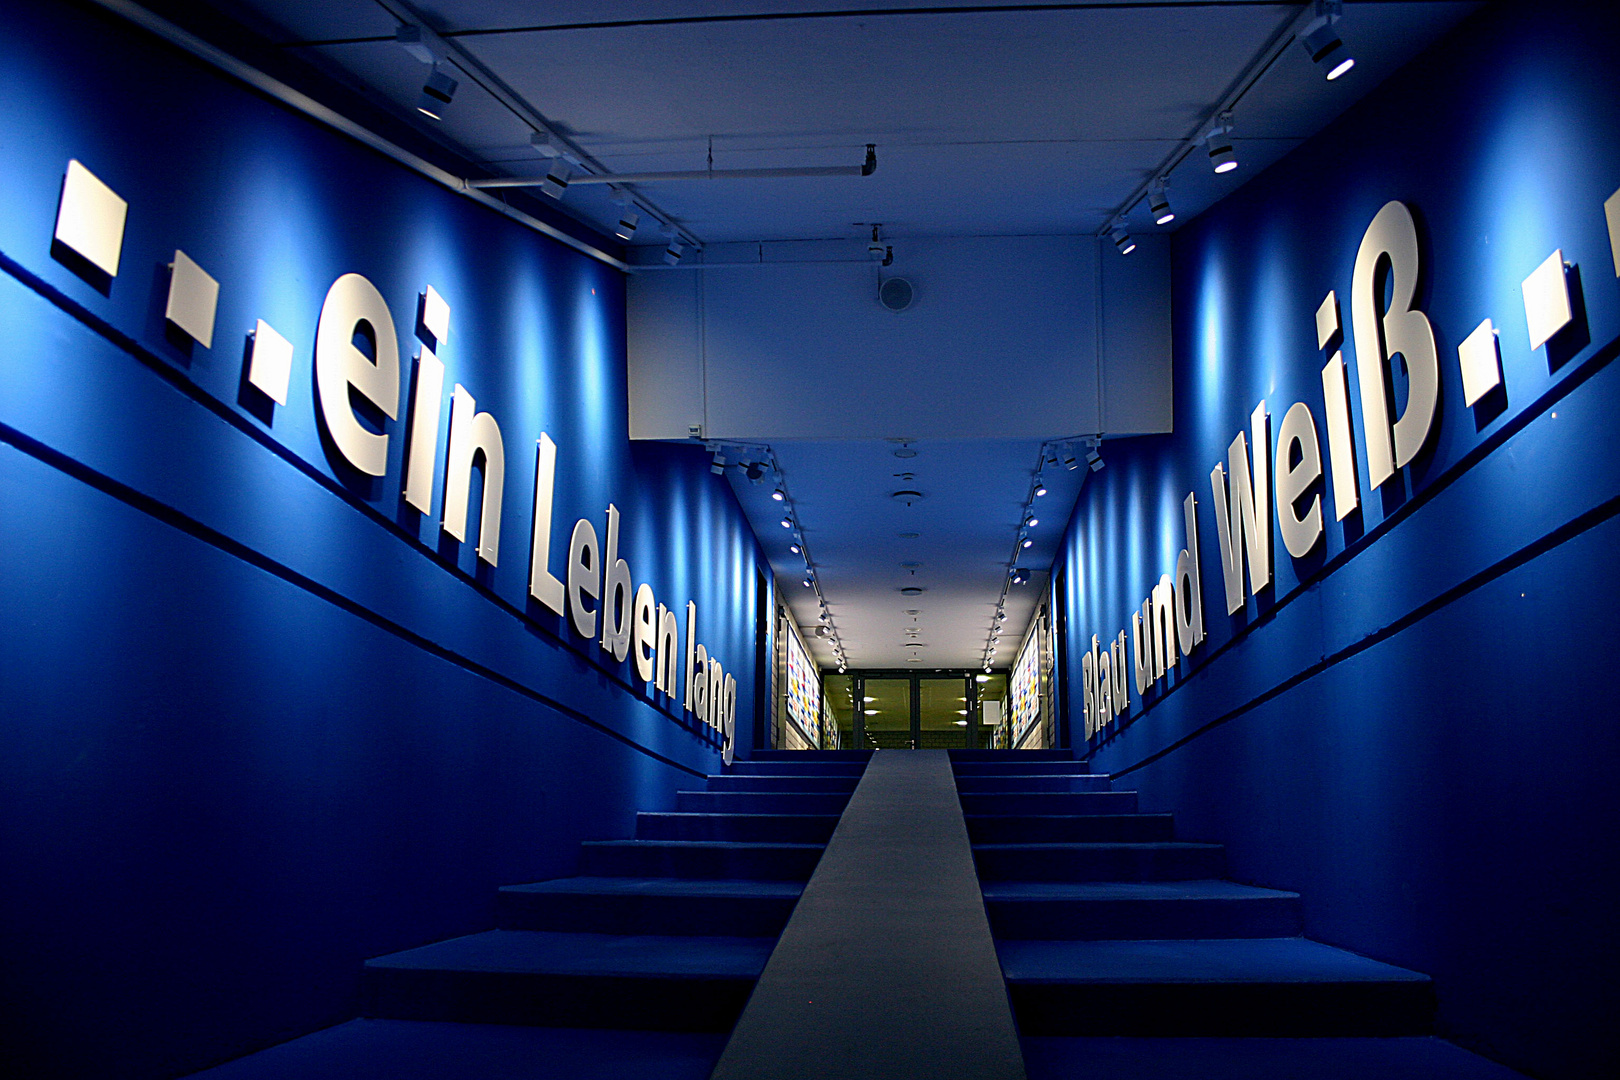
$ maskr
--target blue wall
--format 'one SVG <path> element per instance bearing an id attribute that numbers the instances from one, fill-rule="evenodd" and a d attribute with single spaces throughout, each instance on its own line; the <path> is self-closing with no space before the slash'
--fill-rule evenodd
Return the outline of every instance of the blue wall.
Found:
<path id="1" fill-rule="evenodd" d="M 665 605 L 699 604 L 699 638 L 737 677 L 740 750 L 753 733 L 757 545 L 730 491 L 699 449 L 627 442 L 623 277 L 280 107 L 98 10 L 5 2 L 0 54 L 12 105 L 0 117 L 0 327 L 0 848 L 5 1062 L 13 1075 L 154 1077 L 181 1074 L 350 1016 L 362 958 L 489 926 L 496 886 L 570 873 L 579 839 L 629 834 L 635 808 L 659 808 L 719 760 L 718 739 L 526 596 L 536 440 L 544 430 L 559 444 L 552 566 L 560 570 L 573 521 L 586 516 L 602 531 L 610 500 L 625 514 L 620 552 Z M 499 567 L 490 570 L 401 501 L 405 416 L 392 424 L 387 476 L 364 484 L 343 473 L 321 438 L 311 384 L 314 329 L 328 285 L 346 271 L 374 281 L 393 311 L 409 390 L 417 296 L 430 284 L 452 305 L 445 392 L 460 381 L 501 424 L 508 459 Z M 50 253 L 60 187 L 70 157 L 82 162 L 130 203 L 119 274 L 102 290 Z M 179 348 L 162 315 L 174 249 L 183 249 L 222 285 L 213 348 Z M 277 407 L 244 384 L 247 335 L 262 317 L 296 346 L 289 404 Z"/>
<path id="2" fill-rule="evenodd" d="M 1620 962 L 1614 918 L 1620 748 L 1608 663 L 1620 644 L 1615 616 L 1620 499 L 1620 297 L 1602 203 L 1620 187 L 1620 27 L 1593 6 L 1545 4 L 1489 7 L 1300 148 L 1174 237 L 1175 435 L 1112 442 L 1070 525 L 1058 566 L 1067 569 L 1068 654 L 1077 660 L 1095 632 L 1106 648 L 1184 546 L 1181 499 L 1197 493 L 1207 640 L 1158 688 L 1087 747 L 1094 765 L 1141 789 L 1146 808 L 1175 809 L 1184 837 L 1226 841 L 1235 877 L 1304 893 L 1308 934 L 1436 977 L 1443 1034 L 1542 1077 L 1609 1077 L 1620 1062 L 1613 970 Z M 1382 490 L 1368 495 L 1353 334 L 1344 342 L 1364 508 L 1341 524 L 1325 486 L 1326 545 L 1296 562 L 1273 527 L 1275 584 L 1227 616 L 1209 475 L 1262 398 L 1276 426 L 1294 401 L 1307 402 L 1328 455 L 1315 310 L 1332 288 L 1348 325 L 1352 267 L 1365 227 L 1388 199 L 1405 201 L 1417 216 L 1423 269 L 1417 300 L 1436 330 L 1443 386 L 1429 447 Z M 1577 327 L 1532 353 L 1519 284 L 1557 248 L 1576 266 Z M 1488 315 L 1499 329 L 1505 391 L 1465 407 L 1456 346 Z M 1077 661 L 1064 683 L 1079 743 L 1084 733 Z"/>

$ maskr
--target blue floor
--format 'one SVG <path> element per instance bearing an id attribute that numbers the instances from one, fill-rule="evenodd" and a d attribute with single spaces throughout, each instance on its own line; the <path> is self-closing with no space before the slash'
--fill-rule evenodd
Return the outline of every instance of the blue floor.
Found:
<path id="1" fill-rule="evenodd" d="M 1307 1080 L 1524 1080 L 1522 1075 L 1434 1037 L 1380 1038 L 1195 1038 L 1025 1037 L 1023 1043 L 1027 1080 Z"/>
<path id="2" fill-rule="evenodd" d="M 638 814 L 635 837 L 584 843 L 577 877 L 507 886 L 497 895 L 497 928 L 373 959 L 359 972 L 363 1017 L 201 1073 L 210 1080 L 335 1079 L 603 1078 L 607 1080 L 695 1080 L 709 1075 L 865 768 L 865 756 L 761 755 L 705 782 L 701 791 L 677 793 L 677 812 Z"/>
<path id="3" fill-rule="evenodd" d="M 480 1077 L 489 1080 L 571 1080 L 588 1077 L 598 1080 L 705 1080 L 726 1041 L 725 1034 L 674 1033 L 361 1019 L 328 1029 L 196 1075 L 207 1080 L 260 1080 L 267 1077 L 297 1077 L 303 1080 L 441 1080 L 445 1078 Z"/>
<path id="4" fill-rule="evenodd" d="M 1020 1030 L 1028 1078 L 1107 1080 L 1332 1080 L 1370 1077 L 1421 1080 L 1513 1080 L 1518 1074 L 1432 1036 L 1435 997 L 1429 977 L 1304 938 L 1299 894 L 1242 885 L 1224 879 L 1225 855 L 1221 845 L 1177 842 L 1171 814 L 1138 814 L 1135 792 L 1114 791 L 1106 778 L 1088 775 L 1084 763 L 953 753 L 959 791 L 992 932 Z"/>

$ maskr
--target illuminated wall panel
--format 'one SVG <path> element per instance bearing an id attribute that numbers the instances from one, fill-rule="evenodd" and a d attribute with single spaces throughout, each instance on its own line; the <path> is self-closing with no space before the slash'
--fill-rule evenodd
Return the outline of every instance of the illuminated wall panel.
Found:
<path id="1" fill-rule="evenodd" d="M 659 809 L 721 761 L 722 733 L 684 708 L 687 606 L 697 609 L 694 640 L 733 677 L 744 750 L 753 732 L 757 545 L 724 479 L 710 475 L 702 448 L 628 443 L 622 274 L 444 189 L 236 84 L 101 10 L 6 2 L 0 53 L 13 103 L 0 117 L 0 321 L 7 335 L 0 370 L 0 844 L 9 1008 L 0 1042 L 19 1075 L 174 1076 L 349 1017 L 363 958 L 486 927 L 497 886 L 571 873 L 580 839 L 628 835 L 635 809 Z M 626 651 L 602 649 L 600 604 L 568 569 L 571 538 L 589 531 L 678 617 L 673 695 L 649 688 Z M 556 445 L 548 570 L 574 594 L 555 611 L 530 588 L 541 435 Z M 584 599 L 599 632 L 580 635 Z"/>
<path id="2" fill-rule="evenodd" d="M 1226 841 L 1237 879 L 1303 893 L 1308 935 L 1435 976 L 1442 1033 L 1541 1077 L 1607 1076 L 1620 1054 L 1608 1017 L 1616 999 L 1604 973 L 1620 959 L 1605 883 L 1620 876 L 1614 845 L 1592 842 L 1591 822 L 1616 820 L 1620 742 L 1601 658 L 1620 646 L 1612 616 L 1614 517 L 1619 510 L 1620 288 L 1607 211 L 1620 187 L 1620 99 L 1612 92 L 1620 39 L 1613 12 L 1588 5 L 1500 5 L 1483 11 L 1296 151 L 1176 234 L 1173 254 L 1175 435 L 1105 443 L 1106 468 L 1089 482 L 1066 537 L 1067 714 L 1074 741 L 1099 769 L 1142 791 L 1145 809 L 1175 810 L 1184 838 Z M 1079 657 L 1114 648 L 1125 633 L 1129 706 L 1086 741 L 1087 683 Z M 1201 596 L 1202 638 L 1184 604 Z"/>

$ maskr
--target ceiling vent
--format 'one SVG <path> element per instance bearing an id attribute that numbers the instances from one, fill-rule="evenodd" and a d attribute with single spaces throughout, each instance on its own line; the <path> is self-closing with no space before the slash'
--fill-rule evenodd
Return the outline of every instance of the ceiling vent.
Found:
<path id="1" fill-rule="evenodd" d="M 915 294 L 912 284 L 906 279 L 899 277 L 890 277 L 881 282 L 878 294 L 880 304 L 887 310 L 894 313 L 904 312 L 912 306 Z"/>

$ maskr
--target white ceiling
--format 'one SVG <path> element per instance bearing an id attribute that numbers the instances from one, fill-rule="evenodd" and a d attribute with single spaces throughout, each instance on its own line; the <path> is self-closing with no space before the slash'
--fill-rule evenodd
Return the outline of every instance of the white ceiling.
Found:
<path id="1" fill-rule="evenodd" d="M 955 5 L 935 0 L 416 0 L 216 0 L 224 8 L 392 110 L 494 175 L 536 176 L 545 171 L 521 111 L 541 118 L 612 172 L 703 169 L 712 143 L 715 168 L 860 164 L 866 143 L 876 143 L 880 167 L 872 177 L 682 182 L 640 186 L 636 195 L 701 243 L 845 239 L 856 253 L 872 221 L 900 248 L 909 236 L 1092 235 L 1201 128 L 1305 5 L 1238 1 Z M 919 444 L 911 465 L 936 496 L 909 510 L 887 500 L 898 464 L 886 430 L 865 439 L 776 445 L 841 638 L 854 666 L 974 666 L 981 656 L 1038 454 L 1038 443 L 1024 440 L 945 440 Z M 1242 166 L 1230 176 L 1213 176 L 1199 146 L 1171 175 L 1170 194 L 1181 225 L 1310 136 L 1479 5 L 1447 0 L 1347 2 L 1338 30 L 1358 61 L 1354 71 L 1330 85 L 1292 44 L 1236 104 L 1234 140 Z M 392 41 L 398 18 L 413 15 L 468 52 L 461 88 L 438 125 L 413 109 L 427 69 Z M 803 625 L 817 619 L 767 491 L 742 482 L 738 491 Z M 1048 566 L 1078 489 L 1059 477 L 1029 565 Z M 618 218 L 604 186 L 574 187 L 561 208 L 605 232 Z M 904 599 L 896 590 L 914 580 L 901 561 L 921 561 L 925 594 Z M 920 610 L 922 651 L 905 646 L 906 610 Z M 1021 630 L 1032 590 L 1015 592 L 1009 623 Z M 1151 231 L 1143 205 L 1129 217 L 1133 230 Z M 511 94 L 505 104 L 479 84 L 496 80 Z"/>

